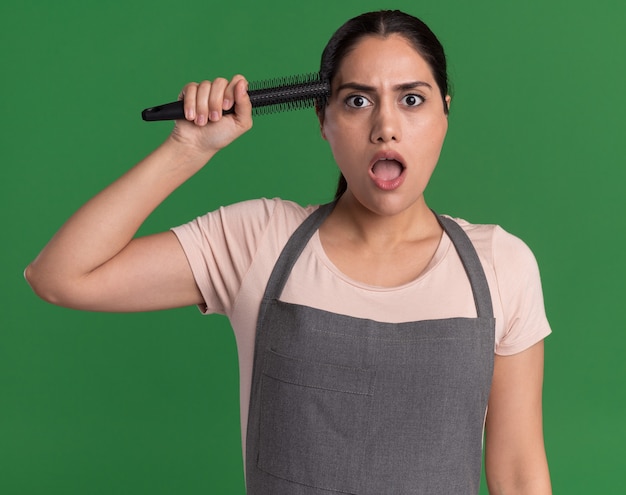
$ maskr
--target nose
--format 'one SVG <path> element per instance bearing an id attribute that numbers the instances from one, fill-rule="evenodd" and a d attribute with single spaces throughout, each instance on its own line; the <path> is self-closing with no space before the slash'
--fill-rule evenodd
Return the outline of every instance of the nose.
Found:
<path id="1" fill-rule="evenodd" d="M 400 141 L 401 137 L 401 125 L 398 110 L 394 104 L 390 102 L 380 102 L 377 108 L 372 114 L 372 125 L 370 139 L 373 143 L 383 143 L 387 142 Z"/>

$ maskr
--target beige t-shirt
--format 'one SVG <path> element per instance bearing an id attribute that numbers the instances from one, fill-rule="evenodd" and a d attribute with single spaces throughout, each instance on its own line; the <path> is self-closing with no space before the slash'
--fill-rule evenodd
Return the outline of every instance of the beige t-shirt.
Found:
<path id="1" fill-rule="evenodd" d="M 293 232 L 318 206 L 302 207 L 294 203 L 278 199 L 258 199 L 235 204 L 209 213 L 189 223 L 173 229 L 186 253 L 197 284 L 204 298 L 202 312 L 226 314 L 230 320 L 237 342 L 240 372 L 240 397 L 242 436 L 244 447 L 249 402 L 257 315 L 267 281 L 282 249 Z M 476 311 L 471 287 L 464 269 L 449 238 L 444 234 L 432 260 L 420 276 L 408 284 L 392 288 L 370 286 L 351 279 L 338 270 L 324 252 L 318 233 L 315 233 L 297 261 L 281 296 L 281 300 L 350 316 L 388 322 L 399 322 L 458 317 L 476 317 Z M 491 293 L 496 321 L 495 354 L 510 355 L 521 352 L 547 336 L 551 331 L 545 314 L 539 271 L 533 254 L 522 241 L 495 225 L 474 225 L 459 219 L 455 219 L 469 236 L 482 263 Z"/>

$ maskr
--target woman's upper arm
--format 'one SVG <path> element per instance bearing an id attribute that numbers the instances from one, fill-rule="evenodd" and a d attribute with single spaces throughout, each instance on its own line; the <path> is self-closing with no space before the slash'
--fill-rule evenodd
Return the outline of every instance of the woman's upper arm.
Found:
<path id="1" fill-rule="evenodd" d="M 46 284 L 34 285 L 35 289 L 41 297 L 50 302 L 61 306 L 90 311 L 123 312 L 149 311 L 198 304 L 202 302 L 202 297 L 196 284 L 190 267 L 182 247 L 174 233 L 168 231 L 161 233 L 133 239 L 127 246 L 114 257 L 79 279 L 63 287 L 55 286 L 54 290 L 46 290 Z"/>
<path id="2" fill-rule="evenodd" d="M 486 422 L 485 462 L 488 485 L 491 493 L 533 494 L 538 495 L 551 493 L 550 482 L 543 437 L 542 414 L 542 393 L 544 362 L 544 346 L 543 340 L 516 355 L 495 357 L 493 379 Z"/>

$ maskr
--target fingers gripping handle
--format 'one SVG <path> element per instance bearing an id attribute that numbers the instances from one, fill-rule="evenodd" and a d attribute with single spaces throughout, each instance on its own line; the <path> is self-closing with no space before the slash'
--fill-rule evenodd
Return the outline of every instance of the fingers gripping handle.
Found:
<path id="1" fill-rule="evenodd" d="M 319 74 L 310 74 L 302 76 L 297 76 L 286 79 L 280 79 L 253 84 L 248 92 L 253 109 L 255 115 L 302 108 L 308 108 L 316 105 L 324 107 L 330 92 L 330 87 L 328 82 L 320 80 Z M 148 121 L 175 120 L 184 118 L 184 111 L 183 100 L 144 109 L 142 115 L 143 120 Z M 224 110 L 223 114 L 234 114 L 234 107 L 228 110 Z"/>

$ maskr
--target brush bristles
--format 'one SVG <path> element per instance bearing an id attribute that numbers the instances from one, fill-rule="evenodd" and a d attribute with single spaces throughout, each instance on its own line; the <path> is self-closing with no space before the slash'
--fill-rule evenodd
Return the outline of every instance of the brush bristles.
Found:
<path id="1" fill-rule="evenodd" d="M 324 106 L 328 97 L 330 88 L 328 83 L 320 80 L 318 73 L 286 77 L 251 83 L 248 91 L 253 107 L 253 115 L 264 115 L 272 113 L 299 109 Z"/>

